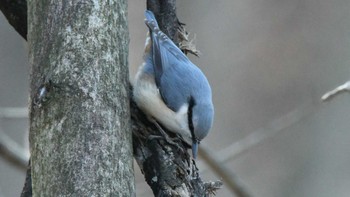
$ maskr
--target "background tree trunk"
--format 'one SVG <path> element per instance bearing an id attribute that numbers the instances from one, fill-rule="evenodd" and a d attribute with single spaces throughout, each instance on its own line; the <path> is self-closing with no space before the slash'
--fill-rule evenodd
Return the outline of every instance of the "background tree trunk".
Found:
<path id="1" fill-rule="evenodd" d="M 135 196 L 131 140 L 128 79 L 128 47 L 127 0 L 95 1 L 88 1 L 82 0 L 70 1 L 66 0 L 60 1 L 51 0 L 45 1 L 33 0 L 28 2 L 28 37 L 29 55 L 31 67 L 30 86 L 30 140 L 33 195 L 38 196 L 76 195 L 83 196 Z"/>

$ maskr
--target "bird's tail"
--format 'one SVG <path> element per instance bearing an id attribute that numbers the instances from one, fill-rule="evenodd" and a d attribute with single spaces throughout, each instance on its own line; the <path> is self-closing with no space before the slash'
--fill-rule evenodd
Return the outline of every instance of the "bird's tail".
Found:
<path id="1" fill-rule="evenodd" d="M 146 10 L 145 13 L 145 24 L 149 27 L 150 31 L 154 32 L 158 32 L 159 31 L 159 27 L 156 19 L 152 11 L 148 10 Z"/>

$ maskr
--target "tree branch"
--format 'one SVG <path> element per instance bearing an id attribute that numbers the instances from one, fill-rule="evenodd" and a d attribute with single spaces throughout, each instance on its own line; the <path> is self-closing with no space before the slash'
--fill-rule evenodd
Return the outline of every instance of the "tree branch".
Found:
<path id="1" fill-rule="evenodd" d="M 347 81 L 347 82 L 330 91 L 323 95 L 321 99 L 322 101 L 326 101 L 335 96 L 338 94 L 348 91 L 350 91 L 350 81 Z"/>
<path id="2" fill-rule="evenodd" d="M 228 186 L 229 189 L 239 197 L 249 197 L 253 195 L 248 190 L 244 185 L 243 185 L 239 179 L 236 174 L 235 174 L 227 167 L 222 163 L 219 163 L 220 160 L 217 158 L 215 153 L 205 146 L 200 146 L 201 155 L 206 162 L 215 172 L 217 174 L 223 179 Z"/>

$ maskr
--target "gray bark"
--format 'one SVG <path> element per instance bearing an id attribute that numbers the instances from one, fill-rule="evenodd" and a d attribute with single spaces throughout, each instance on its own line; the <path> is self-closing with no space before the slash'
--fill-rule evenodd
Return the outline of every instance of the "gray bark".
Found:
<path id="1" fill-rule="evenodd" d="M 66 0 L 61 1 L 51 0 L 45 1 L 33 0 L 28 2 L 28 35 L 29 55 L 31 67 L 30 86 L 30 140 L 33 196 L 135 196 L 134 184 L 130 121 L 128 78 L 128 47 L 127 4 L 126 0 L 119 1 L 115 0 L 107 1 L 95 0 L 91 1 L 81 0 L 70 1 Z"/>

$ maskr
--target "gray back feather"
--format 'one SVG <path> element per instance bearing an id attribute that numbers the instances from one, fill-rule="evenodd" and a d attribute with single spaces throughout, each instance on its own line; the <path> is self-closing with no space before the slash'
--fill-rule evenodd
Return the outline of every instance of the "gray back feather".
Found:
<path id="1" fill-rule="evenodd" d="M 190 97 L 197 98 L 196 102 L 207 101 L 211 101 L 211 90 L 208 82 L 206 78 L 199 68 L 197 68 L 177 46 L 161 31 L 159 29 L 157 22 L 153 13 L 147 10 L 145 13 L 146 18 L 145 23 L 149 27 L 152 41 L 152 49 L 153 65 L 156 83 L 159 89 L 164 101 L 173 111 L 177 111 L 184 103 L 188 103 Z"/>

